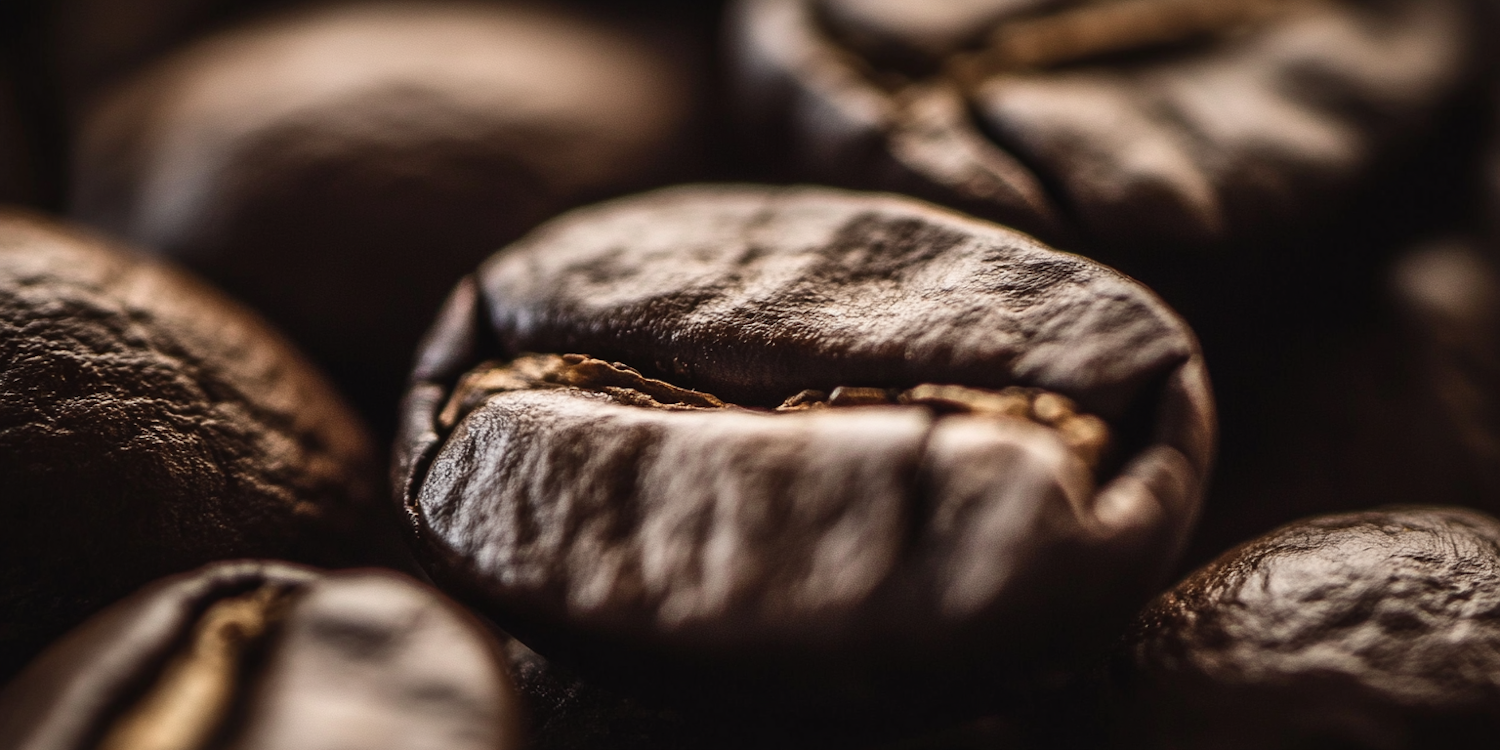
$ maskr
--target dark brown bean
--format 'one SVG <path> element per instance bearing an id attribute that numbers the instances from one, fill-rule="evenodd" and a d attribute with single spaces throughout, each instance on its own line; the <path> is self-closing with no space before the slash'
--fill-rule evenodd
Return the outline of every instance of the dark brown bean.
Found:
<path id="1" fill-rule="evenodd" d="M 0 745 L 31 750 L 159 750 L 391 748 L 451 748 L 457 750 L 507 750 L 521 747 L 519 713 L 499 643 L 475 620 L 436 592 L 396 573 L 381 571 L 323 572 L 283 563 L 246 561 L 222 563 L 157 583 L 98 615 L 47 651 L 0 695 Z"/>
<path id="2" fill-rule="evenodd" d="M 72 211 L 82 219 L 179 260 L 262 311 L 324 364 L 371 421 L 385 428 L 424 326 L 453 283 L 489 253 L 564 208 L 668 180 L 692 168 L 690 74 L 670 52 L 671 47 L 561 10 L 515 4 L 399 2 L 356 4 L 274 17 L 208 37 L 143 71 L 113 91 L 80 127 Z"/>
<path id="3" fill-rule="evenodd" d="M 1119 738 L 1124 745 L 1158 748 L 1378 748 L 1459 747 L 1483 745 L 1500 730 L 1500 699 L 1494 684 L 1500 669 L 1500 522 L 1470 509 L 1405 508 L 1329 516 L 1293 523 L 1234 549 L 1193 574 L 1142 612 L 1117 662 Z"/>
<path id="4" fill-rule="evenodd" d="M 63 227 L 12 212 L 0 215 L 0 486 L 0 504 L 7 520 L 0 532 L 0 673 L 8 673 L 36 650 L 90 613 L 154 579 L 222 558 L 261 554 L 332 564 L 389 561 L 397 546 L 388 512 L 378 501 L 380 483 L 369 438 L 338 397 L 299 355 L 252 314 L 182 273 Z"/>
<path id="5" fill-rule="evenodd" d="M 816 189 L 688 186 L 606 204 L 558 219 L 497 255 L 455 292 L 420 357 L 397 451 L 397 482 L 434 579 L 463 593 L 541 653 L 593 669 L 622 664 L 641 673 L 704 670 L 717 679 L 734 673 L 827 701 L 957 689 L 966 679 L 1017 683 L 1090 650 L 1171 565 L 1192 521 L 1212 451 L 1213 411 L 1196 342 L 1181 321 L 1143 287 L 1099 265 L 1046 249 L 1023 235 L 902 198 Z M 900 402 L 945 395 L 996 398 L 1015 385 L 1027 386 L 1034 419 Z M 1072 421 L 1100 426 L 1116 447 L 1096 472 L 1068 443 Z M 888 404 L 811 407 L 845 388 L 851 402 Z"/>
<path id="6" fill-rule="evenodd" d="M 793 173 L 849 185 L 902 190 L 1092 249 L 1161 251 L 1164 246 L 1217 246 L 1275 235 L 1332 209 L 1361 188 L 1364 180 L 1421 132 L 1476 72 L 1473 17 L 1463 0 L 1328 3 L 1293 0 L 1113 0 L 1097 3 L 1008 0 L 938 3 L 891 0 L 741 0 L 732 21 L 745 116 L 756 123 L 762 140 L 790 146 L 798 161 Z"/>

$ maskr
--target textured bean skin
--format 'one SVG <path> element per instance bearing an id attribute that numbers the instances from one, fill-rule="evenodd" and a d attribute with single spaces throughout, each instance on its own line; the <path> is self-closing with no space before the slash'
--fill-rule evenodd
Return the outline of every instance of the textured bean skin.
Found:
<path id="1" fill-rule="evenodd" d="M 204 38 L 116 86 L 81 125 L 71 211 L 79 218 L 176 259 L 261 310 L 327 368 L 371 421 L 385 428 L 424 326 L 455 281 L 493 251 L 562 209 L 668 180 L 690 166 L 691 82 L 667 45 L 653 45 L 637 35 L 560 10 L 514 4 L 382 2 L 279 15 Z"/>
<path id="2" fill-rule="evenodd" d="M 0 504 L 8 520 L 0 534 L 0 659 L 8 672 L 46 642 L 97 609 L 155 578 L 228 557 L 273 554 L 336 565 L 382 560 L 393 549 L 386 514 L 375 501 L 379 485 L 369 438 L 331 389 L 289 346 L 250 313 L 180 272 L 45 221 L 11 213 L 0 215 L 0 484 Z"/>
<path id="3" fill-rule="evenodd" d="M 1124 745 L 1173 748 L 1308 747 L 1395 748 L 1481 744 L 1500 727 L 1497 651 L 1500 640 L 1500 523 L 1476 510 L 1407 508 L 1327 516 L 1290 524 L 1229 552 L 1193 574 L 1143 611 L 1117 661 Z"/>
<path id="4" fill-rule="evenodd" d="M 1248 32 L 1157 55 L 1090 59 L 1064 65 L 997 73 L 966 89 L 938 72 L 956 53 L 977 47 L 996 24 L 1077 4 L 1004 0 L 940 4 L 838 0 L 745 0 L 736 6 L 732 23 L 745 117 L 758 121 L 762 140 L 789 145 L 799 160 L 793 171 L 841 184 L 902 190 L 1094 251 L 1160 252 L 1164 247 L 1202 248 L 1284 233 L 1337 205 L 1404 144 L 1431 127 L 1432 119 L 1474 73 L 1473 11 L 1462 1 L 1311 4 Z M 896 77 L 873 71 L 902 70 Z"/>
<path id="5" fill-rule="evenodd" d="M 1212 452 L 1213 410 L 1195 340 L 1180 320 L 1140 286 L 1090 261 L 1048 250 L 1028 237 L 907 199 L 807 188 L 725 187 L 664 190 L 568 214 L 498 254 L 456 290 L 420 355 L 397 446 L 396 480 L 428 569 L 547 656 L 578 662 L 746 674 L 828 700 L 955 687 L 969 677 L 1002 684 L 1070 660 L 1170 566 L 1192 522 Z M 449 425 L 438 418 L 456 377 L 480 362 L 526 351 L 587 352 L 746 405 L 773 405 L 800 389 L 849 382 L 890 388 L 937 381 L 995 388 L 1019 382 L 1055 390 L 1120 425 L 1140 424 L 1109 474 L 1098 478 L 1048 429 L 1026 422 L 943 416 L 912 406 L 868 406 L 782 415 L 742 408 L 644 408 L 576 387 L 494 393 Z"/>
<path id="6" fill-rule="evenodd" d="M 466 612 L 429 588 L 389 571 L 324 572 L 279 562 L 241 561 L 218 564 L 157 583 L 101 613 L 48 650 L 0 695 L 0 738 L 7 747 L 29 750 L 84 750 L 95 747 L 113 721 L 151 689 L 153 678 L 180 652 L 193 625 L 213 603 L 268 585 L 291 591 L 292 602 L 266 643 L 261 645 L 235 699 L 238 710 L 205 750 L 267 748 L 322 750 L 351 747 L 498 750 L 520 747 L 520 716 L 498 642 Z"/>

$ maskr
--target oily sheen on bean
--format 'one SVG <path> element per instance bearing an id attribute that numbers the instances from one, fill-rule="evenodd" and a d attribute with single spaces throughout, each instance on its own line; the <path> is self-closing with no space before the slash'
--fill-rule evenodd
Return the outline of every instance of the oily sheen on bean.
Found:
<path id="1" fill-rule="evenodd" d="M 1201 355 L 1189 329 L 1147 289 L 1105 267 L 1048 249 L 1027 236 L 905 198 L 813 188 L 688 186 L 616 201 L 566 215 L 499 253 L 454 292 L 419 357 L 398 440 L 396 478 L 419 552 L 437 582 L 463 594 L 545 656 L 600 668 L 651 663 L 653 671 L 728 674 L 840 695 L 878 695 L 897 682 L 907 691 L 974 678 L 1001 683 L 1070 662 L 1146 596 L 1177 555 L 1193 520 L 1212 453 L 1214 417 Z"/>
<path id="2" fill-rule="evenodd" d="M 1118 744 L 1129 747 L 1214 748 L 1399 748 L 1480 746 L 1488 743 L 1500 727 L 1500 704 L 1494 688 L 1500 632 L 1500 521 L 1470 508 L 1400 507 L 1312 518 L 1291 523 L 1229 551 L 1191 575 L 1144 610 L 1123 642 L 1115 664 Z"/>
<path id="3" fill-rule="evenodd" d="M 33 216 L 0 212 L 0 487 L 0 508 L 8 520 L 0 531 L 0 676 L 9 672 L 84 617 L 152 580 L 221 559 L 261 554 L 328 565 L 399 563 L 403 556 L 388 509 L 377 502 L 379 478 L 370 437 L 317 371 L 254 314 L 175 268 L 86 234 Z"/>

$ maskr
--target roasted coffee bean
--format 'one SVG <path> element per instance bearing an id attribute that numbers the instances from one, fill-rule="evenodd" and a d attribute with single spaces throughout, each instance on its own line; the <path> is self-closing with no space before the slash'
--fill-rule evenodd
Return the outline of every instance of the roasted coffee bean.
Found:
<path id="1" fill-rule="evenodd" d="M 546 657 L 627 681 L 685 672 L 684 686 L 706 693 L 715 680 L 775 685 L 774 700 L 876 704 L 898 694 L 929 701 L 979 680 L 989 687 L 1038 679 L 1094 648 L 1172 565 L 1191 525 L 1212 451 L 1214 415 L 1203 365 L 1190 330 L 1146 289 L 1101 265 L 1047 249 L 1024 235 L 905 198 L 835 190 L 728 187 L 681 187 L 580 210 L 546 226 L 496 255 L 455 291 L 423 350 L 404 408 L 396 477 L 421 555 L 436 580 L 472 601 Z"/>
<path id="2" fill-rule="evenodd" d="M 1163 246 L 1217 246 L 1283 232 L 1348 197 L 1402 145 L 1430 127 L 1432 119 L 1476 73 L 1473 16 L 1464 0 L 1386 0 L 1332 3 L 1309 0 L 1109 0 L 1092 3 L 1024 0 L 933 3 L 916 0 L 741 0 L 731 19 L 744 114 L 762 141 L 796 154 L 795 172 L 845 184 L 903 190 L 1087 248 L 1133 248 L 1161 253 Z"/>
<path id="3" fill-rule="evenodd" d="M 1482 746 L 1500 732 L 1500 697 L 1494 685 L 1500 666 L 1500 522 L 1475 510 L 1407 508 L 1328 516 L 1293 523 L 1243 545 L 1196 572 L 1145 609 L 1126 641 L 1117 665 L 1121 744 L 1157 748 L 1397 748 Z"/>
<path id="4" fill-rule="evenodd" d="M 157 578 L 224 558 L 260 554 L 340 565 L 386 561 L 400 547 L 386 505 L 378 502 L 380 482 L 369 439 L 332 390 L 287 344 L 252 314 L 180 272 L 61 226 L 12 212 L 0 214 L 0 487 L 0 504 L 8 521 L 0 532 L 0 674 L 7 674 L 38 649 L 95 610 Z"/>
<path id="5" fill-rule="evenodd" d="M 519 712 L 500 645 L 480 623 L 437 592 L 393 572 L 369 570 L 328 573 L 280 562 L 237 561 L 217 564 L 155 584 L 96 616 L 45 652 L 0 694 L 0 746 L 29 750 L 157 750 L 391 748 L 511 749 L 521 747 Z"/>
<path id="6" fill-rule="evenodd" d="M 373 422 L 389 421 L 423 328 L 453 283 L 488 254 L 564 208 L 672 179 L 691 167 L 691 78 L 661 44 L 554 9 L 521 5 L 408 2 L 352 5 L 268 19 L 210 37 L 149 68 L 113 92 L 83 124 L 75 164 L 74 215 L 183 262 L 267 314 L 325 366 Z"/>

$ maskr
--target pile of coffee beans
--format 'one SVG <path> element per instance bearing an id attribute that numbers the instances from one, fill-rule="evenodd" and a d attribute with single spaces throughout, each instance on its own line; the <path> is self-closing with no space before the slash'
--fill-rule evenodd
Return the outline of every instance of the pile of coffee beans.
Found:
<path id="1" fill-rule="evenodd" d="M 0 8 L 0 514 L 0 747 L 34 750 L 438 750 L 1049 750 L 1055 748 L 1409 748 L 1493 744 L 1500 730 L 1500 520 L 1500 432 L 1500 11 L 1486 0 L 17 0 Z"/>

